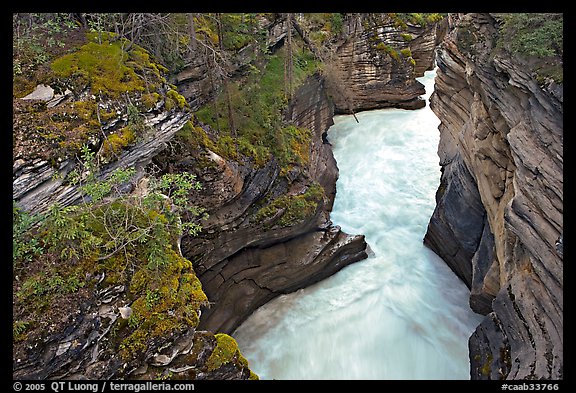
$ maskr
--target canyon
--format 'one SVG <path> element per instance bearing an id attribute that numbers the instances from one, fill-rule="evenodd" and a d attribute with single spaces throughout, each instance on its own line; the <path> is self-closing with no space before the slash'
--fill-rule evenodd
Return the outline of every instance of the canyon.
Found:
<path id="1" fill-rule="evenodd" d="M 438 151 L 442 173 L 436 206 L 423 242 L 445 261 L 470 289 L 471 309 L 486 316 L 469 340 L 471 379 L 562 379 L 563 171 L 562 84 L 549 80 L 539 84 L 520 60 L 495 52 L 500 16 L 487 14 L 451 15 L 424 26 L 409 23 L 399 29 L 397 20 L 385 14 L 349 14 L 343 21 L 342 34 L 321 46 L 312 43 L 307 28 L 282 16 L 266 24 L 266 47 L 270 52 L 281 51 L 289 39 L 302 39 L 330 72 L 310 74 L 294 92 L 282 114 L 282 122 L 311 131 L 306 159 L 286 169 L 273 157 L 260 166 L 246 156 L 225 156 L 196 141 L 213 136 L 216 131 L 197 119 L 195 112 L 210 103 L 224 86 L 209 80 L 208 64 L 197 56 L 169 80 L 188 105 L 174 108 L 166 81 L 158 91 L 160 99 L 142 113 L 148 132 L 144 138 L 128 146 L 102 168 L 98 178 L 107 179 L 117 168 L 136 167 L 135 175 L 123 188 L 124 193 L 141 192 L 152 167 L 163 173 L 189 173 L 196 176 L 203 188 L 190 191 L 190 198 L 207 210 L 199 235 L 183 235 L 178 242 L 179 254 L 189 260 L 209 302 L 202 304 L 198 325 L 146 343 L 146 353 L 127 363 L 114 356 L 115 345 L 110 333 L 119 316 L 113 311 L 130 303 L 128 286 L 98 286 L 95 295 L 85 296 L 83 305 L 40 340 L 22 344 L 14 354 L 14 377 L 31 379 L 57 377 L 146 379 L 165 372 L 183 379 L 248 379 L 252 374 L 239 354 L 232 350 L 228 361 L 216 368 L 208 360 L 228 343 L 221 334 L 230 334 L 258 308 L 277 296 L 304 288 L 366 258 L 370 251 L 362 234 L 347 234 L 329 220 L 335 196 L 338 168 L 326 135 L 335 115 L 379 108 L 417 109 L 423 106 L 424 87 L 415 78 L 438 65 L 436 88 L 430 105 L 441 121 Z M 56 165 L 42 150 L 32 127 L 40 112 L 91 96 L 88 88 L 79 94 L 32 96 L 14 99 L 13 199 L 21 209 L 34 213 L 45 213 L 55 201 L 66 207 L 82 202 L 81 189 L 65 180 L 78 164 L 72 157 L 59 157 Z M 121 100 L 110 99 L 105 108 L 114 113 L 101 130 L 109 134 L 128 121 Z M 241 75 L 258 51 L 249 45 L 236 54 L 233 74 Z M 181 136 L 184 125 L 189 123 L 195 139 Z M 34 346 L 34 355 L 23 344 Z M 295 214 L 292 207 L 305 207 Z"/>

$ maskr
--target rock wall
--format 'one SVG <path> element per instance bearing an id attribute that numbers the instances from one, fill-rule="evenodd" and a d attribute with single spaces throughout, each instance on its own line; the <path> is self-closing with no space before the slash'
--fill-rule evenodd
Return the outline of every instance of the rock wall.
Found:
<path id="1" fill-rule="evenodd" d="M 436 195 L 437 206 L 430 221 L 424 242 L 442 257 L 471 290 L 470 303 L 474 311 L 487 315 L 469 340 L 472 379 L 562 379 L 563 372 L 563 87 L 550 79 L 539 85 L 526 64 L 496 47 L 499 22 L 498 16 L 486 14 L 451 15 L 449 31 L 438 52 L 436 88 L 431 100 L 431 107 L 441 120 L 439 154 L 442 172 L 441 183 Z"/>
<path id="2" fill-rule="evenodd" d="M 393 21 L 384 14 L 374 20 L 368 15 L 352 14 L 345 19 L 344 32 L 337 41 L 323 48 L 313 47 L 314 52 L 323 58 L 331 57 L 343 84 L 335 88 L 331 72 L 311 77 L 295 93 L 284 116 L 287 123 L 312 130 L 313 136 L 307 168 L 289 175 L 287 180 L 280 177 L 278 165 L 273 161 L 262 168 L 255 169 L 243 163 L 212 156 L 218 168 L 197 169 L 203 166 L 194 157 L 198 155 L 184 147 L 177 153 L 162 153 L 155 162 L 166 170 L 184 170 L 196 173 L 206 189 L 194 198 L 207 206 L 210 218 L 202 224 L 204 229 L 199 238 L 182 238 L 183 254 L 194 260 L 194 267 L 212 304 L 203 312 L 199 327 L 212 331 L 230 333 L 256 309 L 278 295 L 302 288 L 329 276 L 348 264 L 366 258 L 366 245 L 363 236 L 349 236 L 330 224 L 329 217 L 336 191 L 337 166 L 324 134 L 331 124 L 334 113 L 348 112 L 351 99 L 353 111 L 386 107 L 417 108 L 425 105 L 420 95 L 424 94 L 424 87 L 414 78 L 433 66 L 434 48 L 443 32 L 436 23 L 426 28 L 411 25 L 404 31 L 393 25 Z M 264 200 L 282 195 L 297 195 L 302 193 L 314 182 L 320 183 L 325 192 L 325 199 L 314 214 L 289 227 L 278 227 L 272 222 L 260 223 L 252 217 Z M 179 91 L 191 101 L 206 102 L 198 96 L 211 94 L 205 73 L 200 72 L 202 65 L 196 65 L 178 76 Z M 286 19 L 280 17 L 268 26 L 269 34 L 266 46 L 277 51 L 283 44 L 287 26 Z M 299 25 L 291 34 L 305 40 L 307 45 L 313 46 L 304 27 Z M 384 42 L 395 50 L 396 58 L 380 49 Z M 400 53 L 401 49 L 411 49 L 415 60 Z M 403 32 L 414 37 L 410 42 L 400 36 Z M 335 56 L 326 54 L 333 51 Z"/>
<path id="3" fill-rule="evenodd" d="M 426 28 L 410 25 L 404 30 L 399 29 L 387 15 L 383 14 L 373 20 L 372 15 L 350 14 L 345 19 L 342 35 L 325 47 L 319 48 L 310 40 L 305 26 L 299 24 L 292 33 L 295 39 L 302 38 L 318 57 L 333 59 L 334 74 L 330 71 L 311 77 L 296 91 L 284 116 L 287 123 L 313 130 L 310 158 L 307 167 L 285 179 L 280 177 L 278 165 L 273 161 L 261 168 L 255 169 L 245 163 L 211 157 L 218 163 L 217 168 L 207 168 L 196 160 L 197 154 L 184 147 L 175 152 L 161 154 L 155 162 L 165 170 L 181 170 L 195 172 L 206 188 L 194 198 L 208 208 L 210 218 L 202 224 L 204 229 L 199 238 L 182 238 L 183 254 L 194 260 L 194 266 L 212 306 L 203 311 L 199 327 L 212 331 L 230 333 L 256 309 L 278 295 L 302 288 L 329 276 L 346 265 L 366 257 L 364 236 L 349 236 L 330 224 L 329 217 L 335 195 L 338 169 L 324 134 L 331 125 L 334 113 L 386 107 L 417 108 L 423 106 L 424 86 L 414 79 L 433 66 L 435 45 L 444 32 L 435 23 Z M 314 214 L 288 227 L 275 226 L 273 222 L 262 223 L 252 217 L 263 201 L 283 195 L 301 195 L 315 181 L 325 190 L 325 199 Z M 193 65 L 177 76 L 179 91 L 190 101 L 205 102 L 212 91 L 202 65 Z M 285 17 L 278 17 L 268 27 L 267 47 L 274 51 L 281 47 L 287 34 Z M 394 49 L 395 57 L 381 48 L 384 43 Z M 413 57 L 400 54 L 402 49 L 410 50 Z M 402 37 L 402 33 L 411 35 L 410 41 Z M 339 75 L 336 88 L 334 75 Z"/>
<path id="4" fill-rule="evenodd" d="M 420 98 L 424 93 L 424 86 L 414 78 L 423 75 L 424 71 L 432 69 L 434 64 L 434 50 L 444 33 L 443 23 L 434 23 L 427 27 L 416 26 L 408 24 L 405 29 L 399 28 L 394 19 L 383 14 L 373 15 L 360 14 L 347 20 L 348 37 L 336 50 L 332 59 L 333 65 L 328 74 L 329 81 L 333 80 L 330 86 L 337 113 L 342 113 L 390 107 L 409 109 L 416 109 L 425 106 L 425 102 Z"/>
<path id="5" fill-rule="evenodd" d="M 66 176 L 78 166 L 75 158 L 67 158 L 61 161 L 57 167 L 53 166 L 50 162 L 39 157 L 22 159 L 17 150 L 14 150 L 13 173 L 13 199 L 25 210 L 35 214 L 45 212 L 53 203 L 60 203 L 63 207 L 79 203 L 83 199 L 78 185 L 71 185 L 66 180 Z M 136 183 L 143 174 L 143 169 L 174 135 L 191 117 L 190 112 L 180 111 L 159 111 L 147 114 L 146 125 L 153 131 L 144 137 L 131 148 L 122 152 L 117 160 L 104 166 L 99 175 L 99 180 L 104 180 L 117 168 L 136 167 L 139 173 L 131 182 Z M 16 110 L 14 130 L 17 138 L 23 129 L 18 124 L 19 119 L 18 108 Z M 15 102 L 15 108 L 19 106 L 19 102 Z"/>
<path id="6" fill-rule="evenodd" d="M 196 174 L 205 188 L 194 195 L 194 201 L 208 209 L 209 219 L 202 223 L 203 229 L 199 237 L 183 237 L 180 243 L 182 254 L 190 259 L 212 306 L 202 309 L 199 327 L 149 343 L 143 356 L 127 364 L 115 356 L 113 332 L 119 317 L 117 310 L 130 302 L 126 286 L 105 287 L 88 294 L 79 311 L 47 334 L 46 339 L 32 353 L 24 341 L 14 355 L 14 377 L 28 379 L 65 378 L 153 378 L 161 372 L 177 369 L 176 377 L 250 379 L 250 371 L 240 356 L 233 352 L 227 363 L 215 369 L 210 361 L 223 338 L 211 332 L 230 333 L 257 308 L 279 294 L 291 292 L 327 277 L 349 264 L 367 257 L 364 236 L 348 235 L 330 222 L 329 215 L 335 198 L 338 169 L 325 135 L 335 112 L 393 106 L 414 109 L 425 104 L 417 97 L 425 92 L 414 77 L 432 64 L 431 44 L 437 39 L 435 31 L 409 27 L 415 38 L 410 46 L 406 41 L 399 42 L 398 33 L 389 25 L 377 25 L 345 39 L 337 54 L 337 67 L 348 76 L 344 87 L 352 94 L 344 96 L 333 90 L 329 98 L 326 78 L 316 74 L 308 79 L 295 93 L 284 115 L 286 122 L 312 131 L 309 156 L 306 166 L 281 177 L 279 164 L 274 159 L 259 168 L 244 160 L 227 160 L 211 151 L 200 153 L 196 147 L 180 145 L 173 137 L 191 117 L 190 110 L 167 109 L 164 96 L 152 109 L 142 114 L 148 132 L 119 153 L 113 162 L 103 165 L 100 179 L 106 178 L 115 168 L 136 166 L 137 174 L 123 192 L 132 192 L 153 163 L 165 171 L 184 171 Z M 91 102 L 89 90 L 73 96 L 37 98 L 27 102 L 17 99 L 14 104 L 13 197 L 22 208 L 33 213 L 44 212 L 54 201 L 68 206 L 77 203 L 83 198 L 77 187 L 64 179 L 78 166 L 72 157 L 59 157 L 58 166 L 43 156 L 34 115 L 52 104 L 54 112 L 64 111 L 64 105 L 74 106 L 76 100 Z M 219 86 L 209 79 L 206 64 L 192 59 L 190 66 L 173 78 L 193 112 L 211 99 Z M 256 216 L 266 202 L 282 196 L 297 197 L 304 195 L 318 184 L 324 191 L 313 212 L 284 225 L 277 224 L 286 207 L 264 220 Z M 100 130 L 110 135 L 128 123 L 127 109 L 119 102 L 101 102 L 102 108 L 117 113 L 108 122 L 97 122 Z M 416 67 L 407 56 L 396 58 L 375 47 L 384 42 L 395 45 L 398 50 L 411 48 Z M 239 54 L 238 73 L 251 56 L 251 49 Z M 269 45 L 278 46 L 282 36 L 282 24 L 278 24 L 274 36 Z M 104 143 L 98 136 L 91 146 L 96 149 Z"/>
<path id="7" fill-rule="evenodd" d="M 147 283 L 149 253 L 142 258 L 128 241 L 122 246 L 131 253 L 120 261 L 114 259 L 114 252 L 98 260 L 101 243 L 92 243 L 89 256 L 81 251 L 68 254 L 52 251 L 44 241 L 48 235 L 42 230 L 31 234 L 45 249 L 23 261 L 15 255 L 13 265 L 13 378 L 30 380 L 43 379 L 251 379 L 255 378 L 231 337 L 196 329 L 200 311 L 198 301 L 206 298 L 189 262 L 182 257 L 175 240 L 165 248 L 158 247 L 166 265 L 152 273 L 155 285 L 170 282 L 162 288 L 170 292 L 170 309 L 144 315 L 137 305 L 143 299 L 140 292 Z M 50 79 L 52 85 L 64 84 L 67 88 L 64 94 L 56 94 L 51 86 L 41 84 L 31 95 L 13 99 L 13 199 L 20 209 L 32 213 L 45 213 L 54 202 L 66 206 L 81 203 L 83 196 L 79 184 L 71 181 L 69 174 L 74 171 L 86 179 L 88 170 L 80 164 L 81 146 L 89 146 L 94 157 L 101 165 L 97 180 L 107 179 L 116 168 L 136 167 L 136 175 L 121 186 L 121 193 L 130 193 L 145 174 L 145 168 L 192 116 L 183 98 L 170 88 L 158 73 L 154 94 L 141 93 L 144 89 L 124 92 L 120 98 L 111 91 L 95 92 L 88 84 L 75 87 L 74 78 Z M 100 225 L 89 225 L 80 218 L 82 228 L 97 236 L 101 229 L 116 231 L 117 222 L 102 220 Z M 71 268 L 79 272 L 78 285 L 65 288 Z M 183 315 L 193 315 L 197 316 L 182 323 L 171 323 Z M 126 221 L 131 227 L 138 225 L 126 208 Z M 185 312 L 178 311 L 177 296 L 182 295 Z M 78 230 L 69 239 L 72 248 L 77 246 Z M 89 214 L 97 216 L 99 207 L 91 205 Z M 153 237 L 172 236 L 159 230 Z M 22 235 L 15 224 L 14 239 Z M 114 280 L 115 268 L 123 273 Z M 31 294 L 27 289 L 31 284 L 37 287 Z M 143 316 L 147 323 L 133 322 Z M 163 323 L 155 323 L 154 318 L 159 315 Z M 131 131 L 133 138 L 121 139 Z M 46 284 L 56 277 L 54 286 Z M 115 86 L 111 77 L 107 86 Z M 108 59 L 103 56 L 98 60 L 103 63 Z M 179 235 L 176 231 L 172 233 L 174 240 Z M 109 204 L 105 208 L 109 213 L 112 209 Z M 101 46 L 113 45 L 105 42 Z"/>
<path id="8" fill-rule="evenodd" d="M 287 177 L 279 176 L 280 168 L 274 159 L 261 168 L 254 168 L 251 164 L 212 156 L 218 162 L 216 166 L 198 165 L 197 154 L 184 147 L 176 153 L 166 152 L 158 157 L 157 164 L 167 170 L 184 170 L 196 173 L 204 188 L 195 199 L 208 208 L 209 219 L 202 223 L 203 231 L 198 237 L 183 237 L 182 242 L 182 253 L 194 261 L 194 268 L 211 303 L 202 313 L 200 328 L 217 332 L 231 333 L 256 309 L 278 295 L 291 292 L 309 285 L 333 274 L 344 266 L 367 257 L 364 237 L 345 234 L 328 220 L 335 196 L 338 171 L 332 152 L 323 135 L 332 123 L 333 109 L 327 98 L 323 79 L 317 75 L 311 77 L 296 92 L 284 116 L 288 122 L 312 130 L 309 161 L 307 167 Z M 325 196 L 314 213 L 288 225 L 275 225 L 276 217 L 265 220 L 255 218 L 255 214 L 262 206 L 262 202 L 284 195 L 301 195 L 314 183 L 320 184 L 324 190 Z M 219 200 L 215 200 L 214 195 L 220 195 Z"/>

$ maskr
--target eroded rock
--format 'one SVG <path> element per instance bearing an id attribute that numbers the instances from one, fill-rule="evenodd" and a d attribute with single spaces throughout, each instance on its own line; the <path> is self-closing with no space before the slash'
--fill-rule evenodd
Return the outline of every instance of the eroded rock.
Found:
<path id="1" fill-rule="evenodd" d="M 441 184 L 437 192 L 437 205 L 426 234 L 425 243 L 441 256 L 471 289 L 470 303 L 473 309 L 487 316 L 470 338 L 471 378 L 476 379 L 561 379 L 563 375 L 563 254 L 557 246 L 563 232 L 563 97 L 561 83 L 552 90 L 536 81 L 527 64 L 519 57 L 497 49 L 499 18 L 489 14 L 450 15 L 449 32 L 438 53 L 438 72 L 431 107 L 441 120 L 439 153 L 442 170 Z"/>

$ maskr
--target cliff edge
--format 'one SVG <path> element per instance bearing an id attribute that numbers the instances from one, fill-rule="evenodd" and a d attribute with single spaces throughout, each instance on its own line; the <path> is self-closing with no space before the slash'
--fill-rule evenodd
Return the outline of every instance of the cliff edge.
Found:
<path id="1" fill-rule="evenodd" d="M 436 87 L 430 105 L 441 121 L 439 155 L 442 172 L 441 183 L 436 195 L 437 206 L 430 221 L 424 242 L 442 257 L 471 290 L 470 303 L 473 310 L 486 316 L 469 340 L 472 379 L 561 379 L 563 375 L 563 119 L 562 38 L 554 35 L 562 26 L 562 15 L 531 15 L 524 21 L 525 15 L 468 14 L 450 16 L 447 36 L 438 50 Z M 545 41 L 546 47 L 529 46 L 538 44 L 539 34 L 553 37 Z"/>

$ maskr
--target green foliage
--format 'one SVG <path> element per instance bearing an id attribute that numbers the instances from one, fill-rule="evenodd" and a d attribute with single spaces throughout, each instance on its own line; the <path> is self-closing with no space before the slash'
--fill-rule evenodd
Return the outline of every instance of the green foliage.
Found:
<path id="1" fill-rule="evenodd" d="M 40 315 L 60 303 L 63 297 L 76 295 L 81 288 L 96 285 L 87 278 L 100 273 L 104 279 L 101 285 L 105 287 L 122 284 L 129 288 L 128 294 L 133 312 L 129 320 L 114 328 L 119 341 L 112 343 L 126 362 L 142 354 L 149 342 L 188 328 L 195 328 L 199 321 L 199 308 L 207 304 L 207 299 L 189 261 L 179 255 L 177 241 L 184 231 L 195 236 L 201 229 L 200 223 L 192 220 L 208 217 L 203 210 L 191 204 L 188 193 L 202 187 L 193 174 L 168 174 L 149 180 L 146 195 L 137 196 L 116 194 L 118 187 L 133 176 L 134 169 L 118 169 L 105 180 L 89 175 L 83 181 L 82 190 L 89 194 L 83 204 L 64 207 L 53 205 L 35 233 L 43 248 L 37 264 L 46 266 L 40 270 L 22 271 L 14 295 L 18 320 L 41 320 Z M 16 224 L 15 239 L 28 239 L 31 234 L 26 216 L 15 207 Z M 86 146 L 83 151 L 82 172 L 98 171 L 93 154 Z M 20 324 L 14 326 L 16 340 L 23 338 L 27 325 Z M 189 214 L 191 225 L 182 224 L 180 214 Z M 27 253 L 20 253 L 18 264 L 23 265 Z M 37 329 L 44 325 L 39 323 Z"/>
<path id="2" fill-rule="evenodd" d="M 190 190 L 202 190 L 201 183 L 196 180 L 196 176 L 192 174 L 184 172 L 185 173 L 169 173 L 165 174 L 159 179 L 151 179 L 150 189 L 157 192 L 161 192 L 169 198 L 173 204 L 172 211 L 178 214 L 186 214 L 190 217 L 197 217 L 200 219 L 207 219 L 208 217 L 205 209 L 191 204 L 189 197 Z M 201 225 L 193 221 L 188 221 L 179 225 L 177 229 L 179 234 L 183 233 L 195 236 L 202 230 Z"/>
<path id="3" fill-rule="evenodd" d="M 343 14 L 339 13 L 306 13 L 303 20 L 301 22 L 306 28 L 310 32 L 309 39 L 319 46 L 342 33 L 344 23 Z"/>
<path id="4" fill-rule="evenodd" d="M 43 248 L 38 240 L 31 232 L 32 225 L 37 221 L 37 217 L 32 216 L 18 207 L 13 200 L 13 262 L 14 266 L 19 261 L 27 263 L 31 262 L 33 258 L 43 252 Z"/>
<path id="5" fill-rule="evenodd" d="M 86 284 L 81 279 L 74 275 L 68 277 L 64 277 L 57 273 L 41 273 L 35 277 L 29 279 L 24 282 L 20 291 L 16 294 L 19 300 L 24 301 L 33 301 L 35 297 L 39 298 L 54 294 L 59 295 L 76 292 Z"/>
<path id="6" fill-rule="evenodd" d="M 297 195 L 283 195 L 275 199 L 257 211 L 253 219 L 258 222 L 264 222 L 264 226 L 270 226 L 277 225 L 281 227 L 291 226 L 302 222 L 305 218 L 310 217 L 317 211 L 318 205 L 323 199 L 325 194 L 324 189 L 318 183 L 314 183 L 308 187 L 305 193 Z"/>
<path id="7" fill-rule="evenodd" d="M 396 27 L 399 27 L 403 29 L 407 29 L 407 24 L 409 24 L 417 26 L 426 27 L 431 24 L 436 23 L 443 19 L 447 14 L 435 13 L 391 13 L 393 14 L 388 14 L 395 22 Z"/>
<path id="8" fill-rule="evenodd" d="M 45 247 L 51 252 L 55 253 L 62 259 L 76 259 L 91 254 L 95 248 L 101 244 L 102 240 L 93 234 L 87 222 L 88 216 L 80 211 L 79 206 L 72 206 L 62 207 L 57 203 L 50 207 L 47 217 L 41 222 L 40 231 Z"/>
<path id="9" fill-rule="evenodd" d="M 15 82 L 13 86 L 13 92 L 16 97 L 21 97 L 31 92 L 36 84 L 36 76 L 42 65 L 66 49 L 66 37 L 73 36 L 78 27 L 74 22 L 69 13 L 22 13 L 13 15 L 13 34 L 12 38 L 13 48 L 13 77 Z"/>
<path id="10" fill-rule="evenodd" d="M 223 45 L 225 49 L 237 51 L 257 39 L 259 35 L 253 33 L 259 30 L 258 20 L 255 13 L 246 13 L 242 14 L 234 13 L 224 13 L 219 17 L 222 23 L 223 33 Z"/>
<path id="11" fill-rule="evenodd" d="M 342 32 L 343 24 L 343 17 L 341 13 L 331 13 L 330 16 L 331 32 L 335 34 L 339 34 Z"/>
<path id="12" fill-rule="evenodd" d="M 512 14 L 500 14 L 496 17 L 500 22 L 500 32 L 497 42 L 497 48 L 505 50 L 512 55 L 527 58 L 531 70 L 538 83 L 543 84 L 548 80 L 553 80 L 558 83 L 563 83 L 563 14 L 547 13 L 514 13 Z"/>
<path id="13" fill-rule="evenodd" d="M 563 14 L 514 13 L 504 15 L 500 29 L 499 46 L 508 48 L 513 52 L 529 56 L 544 57 L 563 56 Z"/>
<path id="14" fill-rule="evenodd" d="M 195 135 L 193 143 L 209 149 L 226 158 L 237 159 L 239 153 L 251 158 L 256 166 L 262 166 L 268 161 L 271 154 L 278 159 L 282 167 L 282 174 L 286 174 L 293 165 L 303 165 L 307 163 L 310 138 L 310 131 L 282 124 L 282 111 L 287 105 L 286 95 L 283 89 L 285 53 L 281 50 L 273 56 L 269 56 L 265 67 L 251 74 L 242 86 L 230 84 L 229 88 L 236 132 L 235 137 L 229 127 L 226 97 L 222 93 L 216 100 L 216 113 L 213 105 L 206 105 L 196 113 L 196 118 L 214 129 L 220 129 L 218 140 L 212 142 L 201 129 L 193 130 Z M 305 78 L 317 70 L 318 63 L 307 50 L 295 48 L 294 53 L 294 86 L 300 85 Z"/>
<path id="15" fill-rule="evenodd" d="M 161 296 L 157 290 L 152 291 L 148 289 L 147 289 L 145 298 L 146 306 L 149 310 L 153 308 L 160 301 L 161 297 Z"/>
<path id="16" fill-rule="evenodd" d="M 31 322 L 27 321 L 14 321 L 13 324 L 13 337 L 15 341 L 19 341 L 24 339 L 25 338 L 25 334 L 24 334 L 29 328 L 32 324 Z"/>

